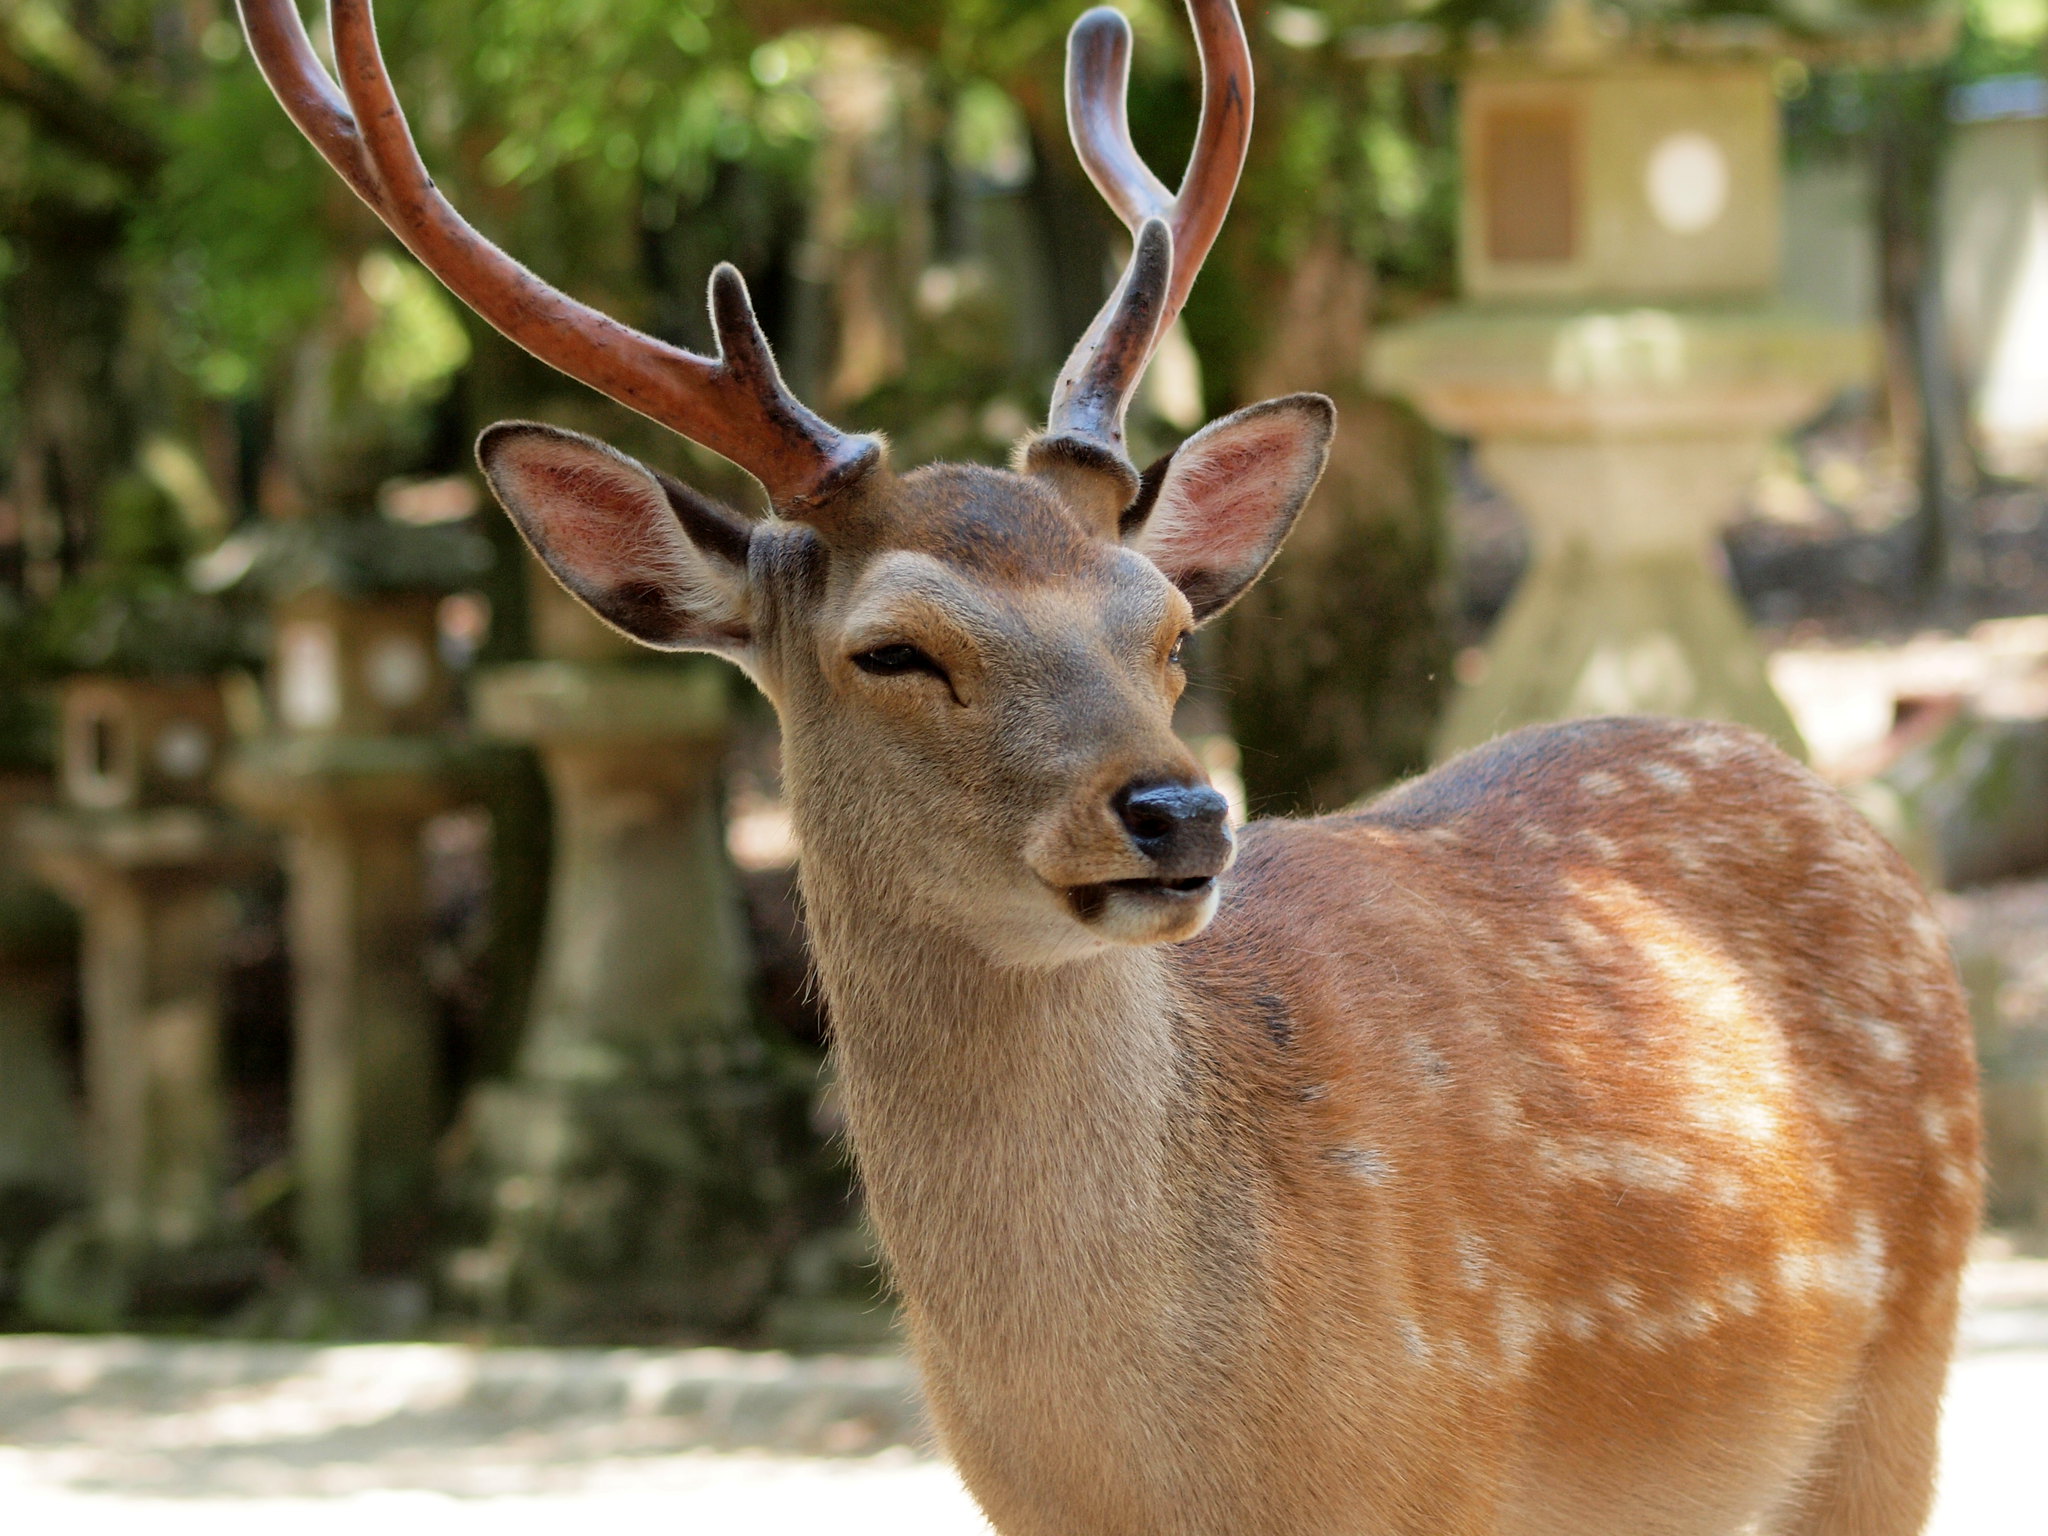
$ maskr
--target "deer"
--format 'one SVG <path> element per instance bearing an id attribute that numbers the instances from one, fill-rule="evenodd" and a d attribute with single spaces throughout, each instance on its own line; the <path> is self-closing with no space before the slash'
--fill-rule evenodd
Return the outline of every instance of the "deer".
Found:
<path id="1" fill-rule="evenodd" d="M 1232 826 L 1225 801 L 1171 726 L 1189 638 L 1259 577 L 1315 487 L 1336 422 L 1326 398 L 1298 393 L 1226 414 L 1141 471 L 1125 440 L 1129 400 L 1215 238 L 1242 171 L 1252 118 L 1251 53 L 1233 0 L 1187 0 L 1202 66 L 1202 115 L 1182 185 L 1170 192 L 1133 149 L 1125 110 L 1132 34 L 1115 10 L 1088 11 L 1070 33 L 1067 112 L 1080 161 L 1133 238 L 1128 265 L 1057 378 L 1046 419 L 1002 469 L 954 462 L 897 470 L 882 439 L 835 430 L 789 393 L 736 270 L 711 274 L 712 357 L 631 330 L 545 284 L 462 220 L 424 170 L 378 49 L 369 0 L 331 0 L 332 77 L 289 0 L 239 0 L 252 52 L 290 117 L 421 263 L 488 322 L 545 362 L 746 469 L 768 500 L 752 517 L 590 438 L 527 421 L 490 426 L 477 445 L 482 474 L 537 556 L 598 617 L 651 648 L 719 654 L 745 669 L 779 713 L 804 896 L 851 1143 L 940 1445 L 1003 1536 L 1909 1536 L 1930 1510 L 1942 1393 L 1982 1182 L 1974 1058 L 1954 962 L 1916 877 L 1841 796 L 1758 734 L 1727 723 L 1613 718 L 1522 729 L 1339 814 Z"/>

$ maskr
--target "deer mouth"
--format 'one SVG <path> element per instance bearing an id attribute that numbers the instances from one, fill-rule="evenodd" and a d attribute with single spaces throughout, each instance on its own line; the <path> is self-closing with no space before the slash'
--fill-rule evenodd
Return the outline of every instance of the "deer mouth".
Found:
<path id="1" fill-rule="evenodd" d="M 1095 923 L 1106 913 L 1113 901 L 1132 901 L 1169 910 L 1198 905 L 1207 898 L 1217 883 L 1213 874 L 1187 877 L 1126 879 L 1067 887 L 1064 895 L 1075 916 L 1085 923 Z"/>

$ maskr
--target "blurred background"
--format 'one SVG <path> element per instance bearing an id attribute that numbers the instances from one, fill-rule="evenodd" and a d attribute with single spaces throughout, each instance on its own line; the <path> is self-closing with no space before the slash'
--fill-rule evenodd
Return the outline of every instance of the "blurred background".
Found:
<path id="1" fill-rule="evenodd" d="M 303 143 L 256 73 L 225 0 L 0 0 L 0 1328 L 252 1341 L 211 1355 L 4 1353 L 0 1430 L 46 1422 L 73 1383 L 299 1379 L 322 1341 L 643 1349 L 587 1402 L 634 1403 L 693 1434 L 845 1454 L 915 1441 L 891 1318 L 837 1130 L 767 707 L 721 663 L 634 652 L 558 593 L 482 493 L 469 446 L 489 421 L 527 416 L 589 431 L 752 510 L 759 495 L 734 468 L 545 370 L 452 302 Z M 1269 577 L 1200 641 L 1182 727 L 1242 815 L 1330 810 L 1515 724 L 1632 709 L 1750 721 L 1844 787 L 1938 888 L 1972 993 L 1992 1127 L 1992 1289 L 2024 1283 L 2048 1200 L 2048 0 L 1339 0 L 1249 6 L 1259 118 L 1235 210 L 1133 413 L 1140 463 L 1218 412 L 1298 388 L 1334 396 L 1342 427 L 1325 482 Z M 628 323 L 703 350 L 708 268 L 739 264 L 795 390 L 841 427 L 888 432 L 899 461 L 1006 460 L 1128 251 L 1066 143 L 1059 81 L 1070 0 L 394 0 L 380 18 L 386 54 L 437 182 L 484 232 L 547 278 Z M 1176 5 L 1134 0 L 1133 133 L 1155 168 L 1178 168 L 1194 130 L 1196 61 Z M 458 1394 L 589 1405 L 525 1355 L 468 1353 Z M 828 1355 L 769 1380 L 659 1351 L 706 1343 Z"/>

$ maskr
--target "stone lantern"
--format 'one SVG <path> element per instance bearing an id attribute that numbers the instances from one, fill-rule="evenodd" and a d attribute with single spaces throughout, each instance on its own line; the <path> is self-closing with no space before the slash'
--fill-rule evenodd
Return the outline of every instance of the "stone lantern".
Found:
<path id="1" fill-rule="evenodd" d="M 578 608 L 536 564 L 531 567 L 534 632 L 546 659 L 496 668 L 478 680 L 473 705 L 478 728 L 538 750 L 554 805 L 554 853 L 541 964 L 529 1024 L 512 1074 L 479 1090 L 468 1109 L 482 1166 L 484 1244 L 458 1256 L 451 1278 L 488 1312 L 573 1331 L 621 1325 L 729 1330 L 760 1304 L 789 1233 L 776 1208 L 789 1200 L 786 1135 L 796 1097 L 777 1070 L 754 1010 L 755 965 L 739 887 L 725 845 L 718 773 L 730 732 L 728 668 L 707 658 L 665 658 L 635 647 Z"/>
<path id="2" fill-rule="evenodd" d="M 1381 335 L 1371 361 L 1378 384 L 1411 398 L 1438 428 L 1475 439 L 1481 465 L 1528 516 L 1532 566 L 1441 726 L 1438 747 L 1446 756 L 1520 724 L 1595 714 L 1645 712 L 1747 721 L 1796 751 L 1802 746 L 1718 565 L 1718 537 L 1775 438 L 1875 369 L 1874 335 L 1788 311 L 1777 302 L 1782 181 L 1772 60 L 1754 38 L 1629 38 L 1581 0 L 1561 0 L 1533 40 L 1473 58 L 1461 79 L 1460 119 L 1465 175 L 1459 243 L 1465 302 Z"/>
<path id="3" fill-rule="evenodd" d="M 81 916 L 86 1096 L 93 1199 L 89 1218 L 46 1235 L 29 1264 L 26 1303 L 47 1322 L 106 1325 L 126 1311 L 129 1286 L 145 1275 L 175 1284 L 181 1268 L 204 1268 L 228 1236 L 222 1203 L 228 1145 L 228 1115 L 221 1068 L 221 994 L 228 883 L 258 871 L 269 855 L 265 839 L 211 801 L 209 785 L 229 741 L 220 690 L 211 679 L 102 675 L 73 678 L 63 688 L 59 774 L 64 806 L 24 813 L 19 839 L 36 870 L 77 908 Z"/>
<path id="4" fill-rule="evenodd" d="M 250 565 L 271 596 L 270 692 L 276 731 L 241 747 L 224 781 L 225 792 L 248 813 L 284 832 L 288 937 L 294 981 L 292 1126 L 300 1252 L 315 1283 L 331 1287 L 414 1258 L 432 1210 L 432 1150 L 445 1118 L 438 1013 L 424 966 L 429 927 L 421 842 L 428 820 L 478 799 L 493 755 L 450 728 L 456 683 L 439 650 L 436 614 L 442 596 L 476 577 L 489 557 L 480 539 L 459 530 L 337 518 L 276 525 Z"/>

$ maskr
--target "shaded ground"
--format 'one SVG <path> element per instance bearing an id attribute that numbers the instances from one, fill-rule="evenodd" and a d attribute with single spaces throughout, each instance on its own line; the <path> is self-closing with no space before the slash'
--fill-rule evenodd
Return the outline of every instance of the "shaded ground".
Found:
<path id="1" fill-rule="evenodd" d="M 11 1532 L 150 1532 L 152 1536 L 359 1533 L 369 1521 L 385 1532 L 522 1536 L 603 1522 L 616 1531 L 740 1532 L 750 1536 L 968 1536 L 987 1531 L 948 1468 L 924 1453 L 910 1413 L 908 1369 L 894 1357 L 832 1360 L 714 1351 L 480 1351 L 458 1346 L 265 1346 L 0 1337 L 0 1504 Z M 2037 1452 L 2048 1435 L 2048 1263 L 1990 1243 L 1972 1273 L 1965 1353 L 1956 1370 L 1945 1432 L 1947 1475 L 1933 1536 L 2039 1536 L 2048 1494 Z"/>

